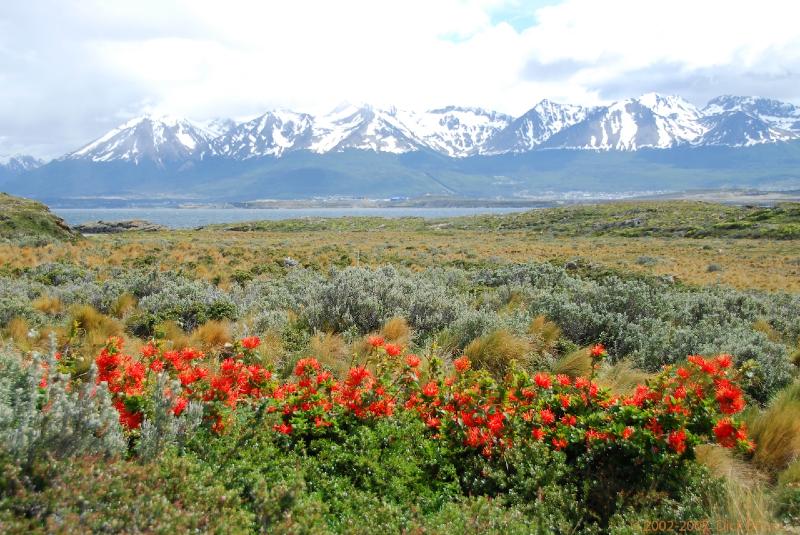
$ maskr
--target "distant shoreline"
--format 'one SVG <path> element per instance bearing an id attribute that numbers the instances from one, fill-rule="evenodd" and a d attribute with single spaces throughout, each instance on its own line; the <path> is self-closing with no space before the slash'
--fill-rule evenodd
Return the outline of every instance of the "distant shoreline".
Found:
<path id="1" fill-rule="evenodd" d="M 261 209 L 265 210 L 288 209 L 398 209 L 421 208 L 462 208 L 481 209 L 503 208 L 532 209 L 577 204 L 595 204 L 611 202 L 654 200 L 684 200 L 714 202 L 728 204 L 757 204 L 768 205 L 784 202 L 800 202 L 800 190 L 780 191 L 769 191 L 738 189 L 725 190 L 698 190 L 671 192 L 577 192 L 558 193 L 547 192 L 536 198 L 475 198 L 435 197 L 385 199 L 351 198 L 277 199 L 264 199 L 230 202 L 217 202 L 202 200 L 172 199 L 82 198 L 74 199 L 39 199 L 53 209 L 186 209 Z"/>

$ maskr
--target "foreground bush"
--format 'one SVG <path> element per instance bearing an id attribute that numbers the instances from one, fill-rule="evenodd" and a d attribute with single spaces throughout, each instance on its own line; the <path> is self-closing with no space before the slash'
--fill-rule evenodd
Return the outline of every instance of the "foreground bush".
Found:
<path id="1" fill-rule="evenodd" d="M 753 447 L 736 415 L 745 405 L 729 355 L 708 359 L 693 355 L 682 366 L 671 366 L 630 395 L 616 396 L 598 386 L 591 378 L 513 370 L 497 380 L 462 356 L 449 368 L 433 356 L 424 360 L 376 336 L 369 339 L 370 353 L 339 381 L 313 357 L 297 361 L 291 380 L 283 381 L 258 362 L 259 338 L 251 337 L 239 341 L 217 362 L 192 349 L 166 350 L 148 343 L 137 358 L 126 354 L 120 340 L 113 338 L 96 359 L 98 391 L 107 388 L 120 423 L 127 431 L 131 453 L 144 461 L 179 452 L 220 476 L 216 481 L 242 500 L 234 516 L 268 531 L 312 529 L 315 523 L 337 531 L 358 531 L 357 519 L 370 518 L 371 525 L 395 525 L 399 531 L 422 525 L 453 507 L 479 507 L 478 502 L 459 506 L 463 496 L 493 496 L 506 512 L 490 509 L 501 524 L 521 514 L 517 527 L 533 523 L 549 532 L 568 532 L 578 524 L 583 532 L 609 528 L 623 516 L 678 502 L 685 518 L 701 517 L 703 476 L 692 461 L 695 445 L 711 442 L 748 453 Z M 19 476 L 8 475 L 6 486 L 7 507 L 56 501 L 63 479 L 54 478 L 54 487 L 12 482 L 34 478 L 42 465 L 35 458 Z M 36 409 L 47 415 L 53 390 L 43 386 Z M 46 381 L 53 372 L 32 365 L 25 369 Z M 596 364 L 607 355 L 602 346 L 593 347 L 590 356 Z M 84 451 L 74 449 L 69 456 L 82 458 L 96 450 L 91 441 Z M 206 525 L 192 512 L 184 525 Z M 69 518 L 70 500 L 66 501 L 58 518 Z M 84 435 L 99 438 L 97 428 L 79 431 Z M 126 469 L 124 477 L 142 478 L 142 474 Z M 91 383 L 81 389 L 92 400 Z"/>

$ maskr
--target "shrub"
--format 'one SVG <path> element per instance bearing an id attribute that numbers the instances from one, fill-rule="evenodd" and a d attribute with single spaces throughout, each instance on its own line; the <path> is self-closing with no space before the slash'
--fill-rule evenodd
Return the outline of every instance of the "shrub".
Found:
<path id="1" fill-rule="evenodd" d="M 230 493 L 209 468 L 200 467 L 189 459 L 170 456 L 156 463 L 143 465 L 123 461 L 99 463 L 94 457 L 52 464 L 40 462 L 33 469 L 35 485 L 16 487 L 14 494 L 5 496 L 0 505 L 0 522 L 7 532 L 41 532 L 86 533 L 116 532 L 137 533 L 167 532 L 184 533 L 190 532 L 243 533 L 252 528 L 252 515 L 242 508 L 239 496 Z M 13 465 L 6 464 L 3 480 L 17 480 Z"/>
<path id="2" fill-rule="evenodd" d="M 51 354 L 46 358 L 37 355 L 30 363 L 25 363 L 16 351 L 0 348 L 0 449 L 26 468 L 38 460 L 53 458 L 60 459 L 85 455 L 117 456 L 123 453 L 127 446 L 118 422 L 119 415 L 112 405 L 108 389 L 103 385 L 94 386 L 96 368 L 92 368 L 88 383 L 82 387 L 69 386 L 68 377 L 58 372 L 57 355 Z"/>

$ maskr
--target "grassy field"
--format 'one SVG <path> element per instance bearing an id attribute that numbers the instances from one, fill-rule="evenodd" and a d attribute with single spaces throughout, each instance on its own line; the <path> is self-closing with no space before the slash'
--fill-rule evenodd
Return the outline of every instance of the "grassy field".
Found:
<path id="1" fill-rule="evenodd" d="M 0 256 L 0 527 L 4 532 L 198 530 L 202 532 L 349 533 L 400 532 L 532 533 L 735 533 L 796 532 L 800 517 L 800 372 L 800 207 L 752 208 L 689 202 L 613 203 L 444 220 L 358 218 L 240 223 L 192 231 L 136 232 L 78 238 L 61 227 L 40 205 L 7 198 Z M 487 391 L 482 407 L 489 426 L 470 430 L 441 407 Z M 375 419 L 352 416 L 353 400 L 341 401 L 339 392 L 353 386 L 360 362 L 375 380 L 361 393 Z M 335 403 L 291 396 L 310 387 L 305 375 L 319 365 L 331 373 L 312 377 Z M 92 362 L 108 384 L 123 381 L 107 398 L 88 396 Z M 596 402 L 572 403 L 586 395 L 577 379 L 587 377 L 600 389 Z M 183 414 L 174 409 L 174 393 L 195 404 Z M 526 388 L 543 388 L 550 395 L 526 398 Z M 694 371 L 684 390 L 674 389 L 687 370 Z M 231 385 L 242 380 L 250 386 L 231 397 Z M 598 343 L 606 347 L 595 362 L 589 349 Z M 39 358 L 54 344 L 59 360 Z M 638 467 L 622 474 L 615 466 Z M 263 377 L 253 394 L 253 377 Z"/>

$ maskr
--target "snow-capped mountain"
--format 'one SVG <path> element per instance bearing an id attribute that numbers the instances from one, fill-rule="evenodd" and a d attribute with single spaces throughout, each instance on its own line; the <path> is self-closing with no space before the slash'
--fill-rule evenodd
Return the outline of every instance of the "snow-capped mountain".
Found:
<path id="1" fill-rule="evenodd" d="M 703 115 L 695 106 L 679 97 L 648 93 L 639 98 L 633 98 L 616 102 L 609 106 L 596 108 L 588 113 L 583 120 L 555 133 L 543 143 L 543 147 L 551 148 L 617 150 L 637 150 L 641 148 L 667 148 L 695 142 L 701 138 L 708 128 L 702 123 Z"/>
<path id="2" fill-rule="evenodd" d="M 68 160 L 90 160 L 94 162 L 127 161 L 137 164 L 143 161 L 151 161 L 159 165 L 191 159 L 201 158 L 215 153 L 211 142 L 216 136 L 188 120 L 164 116 L 159 117 L 143 116 L 133 119 L 114 129 L 87 145 L 63 157 Z"/>
<path id="3" fill-rule="evenodd" d="M 307 148 L 316 153 L 339 152 L 348 149 L 370 150 L 378 152 L 403 153 L 421 149 L 421 143 L 395 108 L 381 109 L 366 105 L 355 105 L 347 104 L 338 107 L 330 113 L 316 119 L 313 124 L 311 141 Z"/>
<path id="4" fill-rule="evenodd" d="M 702 139 L 702 145 L 745 146 L 749 146 L 757 144 L 785 141 L 797 138 L 797 134 L 790 131 L 781 129 L 759 118 L 741 111 L 729 111 L 709 116 L 703 119 L 703 123 L 708 129 Z"/>
<path id="5" fill-rule="evenodd" d="M 462 157 L 483 153 L 489 142 L 493 138 L 513 121 L 513 117 L 508 115 L 479 108 L 450 106 L 443 108 L 430 110 L 422 114 L 405 113 L 405 122 L 411 127 L 415 135 L 423 145 L 437 152 L 453 157 Z"/>
<path id="6" fill-rule="evenodd" d="M 237 159 L 247 159 L 255 157 L 272 156 L 279 156 L 288 150 L 306 148 L 311 142 L 313 119 L 311 115 L 280 110 L 267 113 L 253 120 L 240 124 L 215 140 L 214 145 L 220 155 Z"/>
<path id="7" fill-rule="evenodd" d="M 42 160 L 29 155 L 17 154 L 12 156 L 0 156 L 0 167 L 10 174 L 18 174 L 38 168 L 46 163 Z"/>
<path id="8" fill-rule="evenodd" d="M 533 149 L 540 145 L 554 134 L 568 127 L 583 121 L 591 110 L 581 106 L 555 103 L 545 99 L 540 102 L 525 114 L 514 120 L 489 140 L 483 152 L 497 154 L 509 152 L 525 152 Z"/>
<path id="9" fill-rule="evenodd" d="M 161 166 L 167 163 L 199 160 L 211 157 L 244 160 L 256 158 L 278 158 L 291 151 L 306 151 L 318 154 L 358 150 L 397 154 L 416 151 L 429 151 L 454 158 L 524 152 L 547 149 L 636 151 L 645 148 L 665 149 L 680 146 L 722 145 L 735 147 L 800 139 L 800 107 L 773 100 L 754 97 L 723 96 L 713 99 L 701 110 L 680 97 L 650 93 L 593 108 L 543 100 L 517 119 L 502 113 L 476 108 L 450 106 L 419 113 L 391 108 L 379 108 L 367 105 L 342 105 L 326 115 L 317 116 L 286 110 L 270 111 L 252 120 L 239 124 L 229 119 L 216 119 L 200 123 L 177 118 L 145 116 L 130 120 L 82 148 L 60 159 L 97 162 L 126 161 L 136 164 L 149 160 Z M 14 166 L 32 168 L 36 162 L 19 160 Z"/>
<path id="10" fill-rule="evenodd" d="M 760 119 L 771 126 L 784 130 L 800 132 L 800 107 L 776 100 L 751 96 L 747 97 L 724 95 L 711 100 L 703 110 L 704 115 L 715 115 L 730 112 L 742 112 L 752 117 Z"/>

